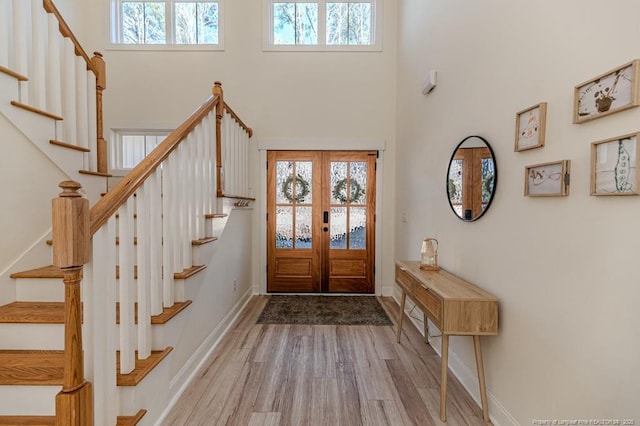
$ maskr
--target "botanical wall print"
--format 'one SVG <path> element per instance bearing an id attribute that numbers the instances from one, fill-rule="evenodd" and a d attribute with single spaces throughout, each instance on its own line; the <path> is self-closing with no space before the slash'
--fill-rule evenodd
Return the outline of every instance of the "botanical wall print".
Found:
<path id="1" fill-rule="evenodd" d="M 591 156 L 591 195 L 637 195 L 640 182 L 638 178 L 637 167 L 637 152 L 639 132 L 602 141 L 592 143 Z"/>
<path id="2" fill-rule="evenodd" d="M 574 123 L 581 123 L 639 105 L 638 83 L 639 75 L 640 59 L 630 62 L 575 87 L 574 96 Z"/>
<path id="3" fill-rule="evenodd" d="M 517 113 L 516 122 L 515 151 L 521 151 L 544 146 L 545 140 L 546 114 L 547 103 L 543 102 L 534 106 Z"/>
<path id="4" fill-rule="evenodd" d="M 560 161 L 537 164 L 525 167 L 525 196 L 567 196 L 569 193 L 570 160 L 560 160 Z"/>

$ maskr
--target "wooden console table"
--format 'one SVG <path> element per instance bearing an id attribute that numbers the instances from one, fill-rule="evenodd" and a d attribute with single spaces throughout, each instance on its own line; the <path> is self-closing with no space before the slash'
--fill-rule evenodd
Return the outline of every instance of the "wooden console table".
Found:
<path id="1" fill-rule="evenodd" d="M 400 341 L 406 296 L 410 297 L 425 315 L 425 340 L 426 338 L 426 318 L 430 319 L 442 333 L 440 415 L 441 421 L 446 421 L 446 396 L 448 361 L 448 344 L 450 335 L 466 335 L 473 336 L 475 354 L 484 422 L 490 422 L 489 418 L 483 364 L 480 341 L 481 335 L 496 335 L 498 327 L 498 301 L 494 296 L 472 284 L 443 270 L 435 271 L 420 270 L 418 261 L 397 261 L 395 275 L 397 284 L 402 288 L 400 317 L 397 326 L 397 341 Z"/>

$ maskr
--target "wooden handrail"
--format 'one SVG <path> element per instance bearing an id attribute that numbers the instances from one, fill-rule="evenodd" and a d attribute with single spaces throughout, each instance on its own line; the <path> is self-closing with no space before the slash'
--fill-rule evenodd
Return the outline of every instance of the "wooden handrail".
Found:
<path id="1" fill-rule="evenodd" d="M 249 137 L 252 137 L 253 133 L 253 132 L 252 128 L 248 127 L 231 108 L 225 101 L 224 103 L 224 108 L 244 130 L 248 133 Z"/>
<path id="2" fill-rule="evenodd" d="M 190 131 L 194 129 L 219 102 L 220 98 L 216 96 L 210 96 L 185 122 L 165 138 L 166 139 L 130 172 L 111 190 L 90 209 L 90 234 L 94 235 L 100 228 L 119 208 L 128 198 L 132 196 L 143 183 L 178 146 L 182 140 L 186 138 Z"/>
<path id="3" fill-rule="evenodd" d="M 46 11 L 53 14 L 57 19 L 59 23 L 59 29 L 61 33 L 65 37 L 69 37 L 72 41 L 74 45 L 76 55 L 80 55 L 84 58 L 87 65 L 87 69 L 92 71 L 98 77 L 98 72 L 95 67 L 90 58 L 86 52 L 82 47 L 77 39 L 60 13 L 56 7 L 51 0 L 43 0 L 43 6 Z"/>

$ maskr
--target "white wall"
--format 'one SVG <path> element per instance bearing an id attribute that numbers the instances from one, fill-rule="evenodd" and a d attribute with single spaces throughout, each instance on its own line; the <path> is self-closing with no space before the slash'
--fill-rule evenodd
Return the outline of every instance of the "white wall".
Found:
<path id="1" fill-rule="evenodd" d="M 640 197 L 589 197 L 590 142 L 640 130 L 640 107 L 579 125 L 572 124 L 573 86 L 640 56 L 639 2 L 616 0 L 604 3 L 593 0 L 544 0 L 537 2 L 494 0 L 475 2 L 460 0 L 401 0 L 399 18 L 397 144 L 396 213 L 408 212 L 408 223 L 396 222 L 396 258 L 418 259 L 421 238 L 434 235 L 440 242 L 440 262 L 445 268 L 494 293 L 500 300 L 500 335 L 484 339 L 487 386 L 493 397 L 489 410 L 499 423 L 531 424 L 533 419 L 640 419 L 640 365 L 640 324 L 637 311 L 640 294 L 637 261 L 640 245 L 638 220 Z M 476 223 L 464 223 L 451 212 L 446 198 L 445 179 L 449 158 L 458 141 L 473 133 L 487 138 L 496 152 L 498 173 L 497 193 L 489 212 Z M 563 159 L 572 160 L 571 195 L 565 198 L 527 198 L 523 196 L 524 165 Z M 515 112 L 543 101 L 548 102 L 547 144 L 543 149 L 514 153 Z M 471 372 L 475 371 L 472 349 L 467 339 L 453 338 L 452 349 Z M 426 97 L 420 93 L 421 82 L 429 68 L 438 69 L 438 87 Z"/>
<path id="2" fill-rule="evenodd" d="M 107 89 L 104 94 L 105 108 L 105 128 L 173 128 L 185 119 L 210 93 L 214 80 L 222 81 L 226 101 L 254 131 L 254 140 L 262 138 L 369 138 L 387 140 L 385 180 L 382 191 L 392 195 L 394 174 L 395 114 L 396 0 L 384 2 L 383 51 L 354 53 L 332 52 L 262 52 L 262 0 L 226 1 L 225 52 L 151 52 L 106 50 L 108 39 L 108 0 L 90 0 L 88 18 L 85 24 L 92 49 L 103 51 L 107 67 Z M 392 219 L 394 214 L 393 203 L 387 202 L 384 213 L 389 223 L 380 237 L 387 241 L 384 251 L 387 267 L 382 267 L 383 281 L 390 286 L 393 281 Z M 252 156 L 252 188 L 257 188 L 259 166 L 257 149 Z M 261 242 L 256 240 L 253 250 L 257 257 Z M 260 271 L 254 270 L 254 283 L 258 283 Z M 256 215 L 254 225 L 256 230 L 260 224 Z"/>

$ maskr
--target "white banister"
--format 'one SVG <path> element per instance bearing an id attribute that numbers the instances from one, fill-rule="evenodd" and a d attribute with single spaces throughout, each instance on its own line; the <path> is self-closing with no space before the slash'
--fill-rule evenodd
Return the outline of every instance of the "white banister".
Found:
<path id="1" fill-rule="evenodd" d="M 77 135 L 75 122 L 76 120 L 76 90 L 75 75 L 76 71 L 75 60 L 75 48 L 71 39 L 65 38 L 63 42 L 62 94 L 62 107 L 64 120 L 63 121 L 63 138 L 66 143 L 73 144 L 77 144 Z"/>
<path id="2" fill-rule="evenodd" d="M 13 0 L 13 22 L 14 34 L 30 34 L 30 21 L 29 17 L 30 9 L 30 2 L 22 0 Z M 28 42 L 27 37 L 14 37 L 12 49 L 13 53 L 13 60 L 11 64 L 14 71 L 25 76 L 28 74 Z M 20 87 L 19 102 L 26 102 L 28 98 L 28 82 L 21 82 Z"/>
<path id="3" fill-rule="evenodd" d="M 98 160 L 97 155 L 98 151 L 97 118 L 97 103 L 96 80 L 95 76 L 92 71 L 85 71 L 87 78 L 87 127 L 88 133 L 87 137 L 88 147 L 91 151 L 85 155 L 88 157 L 86 166 L 87 170 L 98 171 L 97 164 Z"/>
<path id="4" fill-rule="evenodd" d="M 11 69 L 9 57 L 11 40 L 13 39 L 13 17 L 11 0 L 0 0 L 0 66 Z"/>
<path id="5" fill-rule="evenodd" d="M 48 32 L 44 19 L 45 15 L 42 10 L 41 1 L 37 0 L 31 0 L 31 52 L 28 70 L 29 82 L 29 104 L 40 109 L 46 109 L 45 65 L 45 58 L 46 54 L 45 43 L 45 38 Z"/>
<path id="6" fill-rule="evenodd" d="M 159 315 L 163 309 L 162 297 L 163 281 L 162 273 L 163 269 L 163 254 L 164 250 L 163 243 L 163 234 L 162 215 L 152 212 L 163 212 L 162 199 L 162 171 L 156 171 L 151 177 L 149 190 L 150 196 L 149 200 L 150 216 L 150 229 L 149 244 L 151 248 L 150 259 L 150 268 L 149 277 L 151 289 L 150 290 L 150 307 L 151 315 Z"/>
<path id="7" fill-rule="evenodd" d="M 86 63 L 82 57 L 78 56 L 74 56 L 75 64 L 75 91 L 76 99 L 75 104 L 76 110 L 75 115 L 76 135 L 76 145 L 86 148 L 89 148 L 88 134 L 88 104 Z M 89 166 L 85 164 L 84 166 L 86 170 Z"/>
<path id="8" fill-rule="evenodd" d="M 119 241 L 119 254 L 118 258 L 119 272 L 119 318 L 120 340 L 120 373 L 125 374 L 130 373 L 135 367 L 135 346 L 133 343 L 135 335 L 134 310 L 134 305 L 135 301 L 134 292 L 135 287 L 133 258 L 134 254 L 134 197 L 130 197 L 119 209 L 118 231 Z"/>
<path id="9" fill-rule="evenodd" d="M 145 359 L 149 357 L 151 353 L 151 323 L 150 300 L 150 286 L 151 254 L 152 250 L 160 249 L 150 245 L 151 223 L 150 217 L 151 213 L 151 208 L 150 203 L 151 199 L 150 186 L 153 179 L 151 178 L 145 181 L 137 193 L 136 203 L 137 265 L 137 279 L 136 283 L 137 295 L 137 342 L 138 358 Z"/>
<path id="10" fill-rule="evenodd" d="M 163 163 L 162 178 L 162 191 L 163 219 L 162 223 L 163 231 L 163 287 L 162 294 L 163 306 L 167 307 L 172 305 L 174 301 L 174 272 L 179 270 L 179 256 L 181 249 L 177 239 L 177 227 L 180 221 L 178 210 L 179 196 L 178 185 L 180 172 L 179 169 L 179 148 Z"/>
<path id="11" fill-rule="evenodd" d="M 58 29 L 59 24 L 57 18 L 52 14 L 47 14 L 48 43 L 47 52 L 47 88 L 46 99 L 47 101 L 46 110 L 54 114 L 61 115 L 62 113 L 61 75 L 62 71 L 62 43 L 63 39 Z"/>

